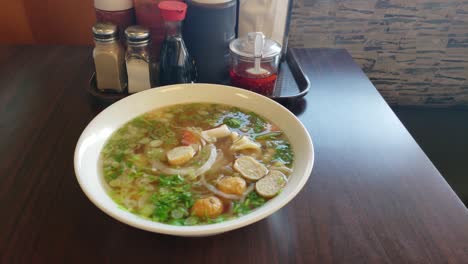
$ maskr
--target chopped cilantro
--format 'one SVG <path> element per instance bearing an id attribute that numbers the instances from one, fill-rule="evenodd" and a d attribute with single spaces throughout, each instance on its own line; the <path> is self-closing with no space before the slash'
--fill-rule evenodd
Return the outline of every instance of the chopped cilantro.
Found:
<path id="1" fill-rule="evenodd" d="M 283 141 L 285 143 L 276 145 L 275 149 L 275 153 L 273 157 L 273 160 L 277 160 L 281 162 L 286 165 L 288 165 L 292 164 L 294 157 L 294 155 L 291 149 L 290 144 Z"/>
<path id="2" fill-rule="evenodd" d="M 223 119 L 223 123 L 232 128 L 239 128 L 242 124 L 243 123 L 242 120 L 232 117 L 227 117 Z"/>
<path id="3" fill-rule="evenodd" d="M 248 213 L 252 211 L 252 210 L 261 206 L 266 202 L 265 198 L 264 198 L 260 196 L 254 191 L 253 190 L 246 198 L 243 202 L 238 201 L 234 202 L 233 212 L 238 215 L 243 215 Z"/>
<path id="4" fill-rule="evenodd" d="M 183 225 L 183 221 L 179 219 L 187 216 L 190 208 L 194 202 L 194 198 L 190 190 L 190 185 L 186 183 L 184 179 L 178 175 L 161 175 L 159 178 L 159 187 L 157 192 L 152 195 L 151 200 L 155 207 L 153 214 L 153 219 L 160 222 L 175 224 L 176 223 Z M 174 221 L 179 220 L 181 221 Z"/>
<path id="5" fill-rule="evenodd" d="M 249 117 L 250 123 L 250 125 L 255 133 L 259 133 L 265 130 L 266 123 L 265 120 L 258 115 L 252 112 L 249 112 L 250 118 Z"/>
<path id="6" fill-rule="evenodd" d="M 271 132 L 263 134 L 260 135 L 255 137 L 256 140 L 264 140 L 268 139 L 270 140 L 275 139 L 283 134 L 282 133 L 281 131 L 274 131 L 276 132 Z"/>

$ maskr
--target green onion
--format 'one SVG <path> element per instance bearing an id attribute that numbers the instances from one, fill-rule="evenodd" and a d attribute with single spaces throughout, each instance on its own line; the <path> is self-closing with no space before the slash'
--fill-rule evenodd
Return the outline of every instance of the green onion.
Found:
<path id="1" fill-rule="evenodd" d="M 269 139 L 270 140 L 275 139 L 283 134 L 282 133 L 281 131 L 275 131 L 273 132 L 266 133 L 255 137 L 256 140 L 265 140 Z"/>
<path id="2" fill-rule="evenodd" d="M 199 222 L 199 220 L 197 217 L 193 216 L 190 216 L 192 217 L 187 217 L 189 218 L 185 219 L 184 224 L 188 226 L 195 225 Z"/>
<path id="3" fill-rule="evenodd" d="M 232 128 L 239 128 L 242 124 L 242 120 L 232 117 L 226 117 L 225 119 L 224 117 L 223 123 Z"/>

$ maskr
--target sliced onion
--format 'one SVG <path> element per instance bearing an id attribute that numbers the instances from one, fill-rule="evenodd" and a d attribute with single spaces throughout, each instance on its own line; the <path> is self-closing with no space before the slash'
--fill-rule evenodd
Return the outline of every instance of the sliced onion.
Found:
<path id="1" fill-rule="evenodd" d="M 277 167 L 275 166 L 271 166 L 270 165 L 269 170 L 276 170 L 281 172 L 287 175 L 289 175 L 294 171 L 291 168 L 287 167 L 284 165 L 280 166 Z"/>
<path id="2" fill-rule="evenodd" d="M 189 129 L 190 133 L 191 132 L 198 137 L 198 139 L 203 147 L 206 145 L 206 142 L 204 138 L 203 137 L 201 132 L 194 128 L 193 129 Z"/>
<path id="3" fill-rule="evenodd" d="M 250 185 L 243 194 L 242 196 L 245 198 L 247 196 L 254 190 L 255 184 L 251 183 L 253 184 L 250 184 Z"/>
<path id="4" fill-rule="evenodd" d="M 224 198 L 232 200 L 238 200 L 242 199 L 242 197 L 237 195 L 232 194 L 228 194 L 223 192 L 219 190 L 214 186 L 210 184 L 206 183 L 205 182 L 205 187 L 209 190 L 216 195 L 217 195 Z"/>
<path id="5" fill-rule="evenodd" d="M 182 175 L 180 176 L 188 175 L 192 175 L 196 177 L 204 173 L 210 169 L 214 163 L 216 159 L 217 155 L 216 147 L 212 144 L 210 144 L 206 147 L 210 149 L 210 155 L 206 162 L 200 167 L 199 168 L 189 167 L 178 169 L 172 168 L 164 164 L 158 160 L 153 161 L 152 164 L 152 170 L 154 171 L 158 171 L 162 172 L 166 174 L 175 175 Z"/>
<path id="6" fill-rule="evenodd" d="M 214 194 L 227 199 L 234 200 L 239 200 L 243 201 L 248 194 L 254 189 L 254 184 L 251 184 L 244 192 L 241 196 L 232 194 L 228 194 L 223 192 L 219 190 L 214 186 L 206 182 L 206 181 L 203 174 L 201 177 L 200 183 L 203 185 Z"/>

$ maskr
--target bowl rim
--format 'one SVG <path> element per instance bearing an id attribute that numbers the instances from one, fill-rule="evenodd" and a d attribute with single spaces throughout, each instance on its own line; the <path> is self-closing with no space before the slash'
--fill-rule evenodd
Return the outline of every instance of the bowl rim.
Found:
<path id="1" fill-rule="evenodd" d="M 214 84 L 197 83 L 195 84 L 178 84 L 159 87 L 134 94 L 120 100 L 104 109 L 90 121 L 80 135 L 75 148 L 74 155 L 74 165 L 75 175 L 82 190 L 90 201 L 102 211 L 114 219 L 136 228 L 156 233 L 180 236 L 203 236 L 219 234 L 246 226 L 266 218 L 279 210 L 291 201 L 302 189 L 311 175 L 315 160 L 315 153 L 313 143 L 309 132 L 299 119 L 285 107 L 269 98 L 247 90 L 229 86 Z M 281 199 L 277 199 L 267 207 L 267 204 L 264 205 L 258 209 L 238 217 L 218 223 L 204 225 L 186 226 L 178 226 L 160 223 L 139 217 L 142 221 L 136 221 L 130 217 L 122 217 L 122 212 L 116 212 L 116 209 L 107 207 L 96 197 L 89 191 L 84 181 L 85 175 L 80 174 L 80 170 L 78 167 L 79 157 L 78 153 L 85 136 L 91 128 L 94 123 L 103 116 L 107 115 L 110 109 L 124 105 L 135 96 L 142 96 L 146 93 L 157 93 L 166 92 L 175 89 L 187 89 L 193 89 L 192 85 L 196 85 L 204 87 L 214 87 L 217 89 L 228 89 L 235 93 L 243 93 L 260 100 L 265 100 L 279 108 L 289 116 L 303 131 L 306 136 L 304 139 L 309 147 L 308 149 L 311 157 L 305 168 L 299 181 L 289 194 Z M 213 101 L 213 103 L 225 104 L 235 106 L 235 103 L 220 102 Z M 135 214 L 125 211 L 127 213 L 137 217 Z M 266 207 L 268 209 L 261 210 Z M 179 102 L 174 102 L 175 105 Z"/>

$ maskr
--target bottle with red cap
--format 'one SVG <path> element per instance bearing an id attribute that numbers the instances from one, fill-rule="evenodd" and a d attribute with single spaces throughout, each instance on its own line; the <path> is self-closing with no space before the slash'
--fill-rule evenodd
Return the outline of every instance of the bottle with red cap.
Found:
<path id="1" fill-rule="evenodd" d="M 159 77 L 161 85 L 165 85 L 181 83 L 190 83 L 195 81 L 196 77 L 196 72 L 194 63 L 189 54 L 183 40 L 181 31 L 182 21 L 184 20 L 187 8 L 186 4 L 182 2 L 172 1 L 162 1 L 158 6 L 165 23 L 166 36 L 161 49 L 160 60 L 160 72 Z"/>
<path id="2" fill-rule="evenodd" d="M 158 8 L 158 4 L 164 0 L 133 0 L 136 16 L 137 24 L 145 27 L 150 30 L 151 40 L 151 52 L 154 57 L 155 61 L 159 62 L 160 50 L 165 37 L 165 33 L 164 22 L 160 13 L 160 9 Z M 184 0 L 177 0 L 181 2 Z"/>

